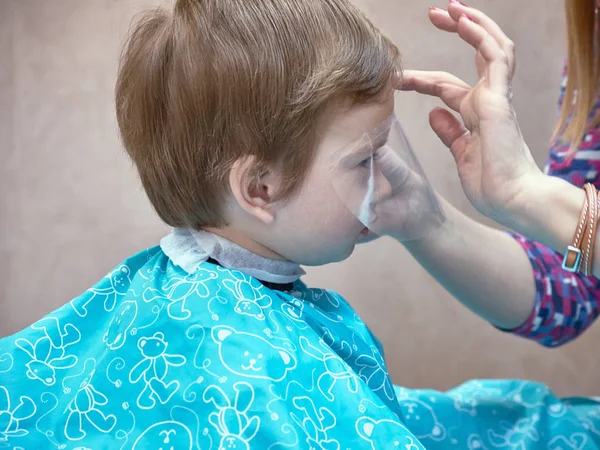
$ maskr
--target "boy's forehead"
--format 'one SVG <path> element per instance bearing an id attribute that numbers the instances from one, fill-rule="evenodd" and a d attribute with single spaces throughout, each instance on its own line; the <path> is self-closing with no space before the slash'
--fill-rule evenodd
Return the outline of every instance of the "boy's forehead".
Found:
<path id="1" fill-rule="evenodd" d="M 394 97 L 393 94 L 381 101 L 375 101 L 368 103 L 356 104 L 346 103 L 336 106 L 323 125 L 321 136 L 321 146 L 333 150 L 342 146 L 355 142 L 368 133 L 376 129 L 394 113 Z"/>

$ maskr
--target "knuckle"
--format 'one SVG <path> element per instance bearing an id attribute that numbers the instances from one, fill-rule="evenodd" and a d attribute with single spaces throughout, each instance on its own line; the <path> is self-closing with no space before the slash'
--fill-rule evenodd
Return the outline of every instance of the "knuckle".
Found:
<path id="1" fill-rule="evenodd" d="M 516 46 L 513 40 L 508 39 L 505 46 L 507 51 L 507 52 L 514 53 L 516 50 Z"/>
<path id="2" fill-rule="evenodd" d="M 510 61 L 510 59 L 508 55 L 504 52 L 500 52 L 498 58 L 498 59 L 502 64 L 509 65 Z"/>
<path id="3" fill-rule="evenodd" d="M 513 58 L 516 53 L 516 48 L 515 44 L 512 40 L 508 40 L 508 41 L 505 45 L 505 52 Z"/>

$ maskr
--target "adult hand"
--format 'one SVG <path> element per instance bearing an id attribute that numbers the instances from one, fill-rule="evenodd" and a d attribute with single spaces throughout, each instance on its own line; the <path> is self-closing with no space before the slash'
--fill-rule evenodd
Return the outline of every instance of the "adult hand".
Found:
<path id="1" fill-rule="evenodd" d="M 514 44 L 494 21 L 480 11 L 451 0 L 447 11 L 437 8 L 430 8 L 429 17 L 434 26 L 443 31 L 456 33 L 476 50 L 476 67 L 479 80 L 473 87 L 453 75 L 443 72 L 404 71 L 400 89 L 439 97 L 450 109 L 460 114 L 462 122 L 447 109 L 437 108 L 430 113 L 430 124 L 437 135 L 451 151 L 455 159 L 463 188 L 470 201 L 479 212 L 507 226 L 511 226 L 511 212 L 519 209 L 518 204 L 539 180 L 544 176 L 535 163 L 521 133 L 512 104 L 512 91 L 511 84 L 515 69 L 515 53 Z"/>

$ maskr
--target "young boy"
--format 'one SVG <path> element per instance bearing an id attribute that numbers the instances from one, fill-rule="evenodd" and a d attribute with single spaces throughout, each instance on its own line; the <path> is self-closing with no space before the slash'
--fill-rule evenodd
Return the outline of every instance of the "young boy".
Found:
<path id="1" fill-rule="evenodd" d="M 420 439 L 431 448 L 485 448 L 487 434 L 469 419 L 504 391 L 471 385 L 451 395 L 393 389 L 380 344 L 343 298 L 334 292 L 308 288 L 300 281 L 301 265 L 321 265 L 347 258 L 357 243 L 372 238 L 343 198 L 348 193 L 332 180 L 343 148 L 361 179 L 373 172 L 373 162 L 353 155 L 354 144 L 392 116 L 394 80 L 399 68 L 399 51 L 345 0 L 177 0 L 172 12 L 157 9 L 135 27 L 124 53 L 116 88 L 117 115 L 124 146 L 136 165 L 145 190 L 160 217 L 175 229 L 159 245 L 127 259 L 90 290 L 16 335 L 0 340 L 0 446 L 27 449 L 270 449 L 423 449 Z M 500 448 L 513 448 L 509 430 L 499 427 L 489 439 Z M 515 419 L 523 413 L 503 411 L 500 418 L 521 424 L 522 433 L 534 433 Z M 532 397 L 515 385 L 522 399 Z"/>
<path id="2" fill-rule="evenodd" d="M 420 445 L 399 421 L 400 409 L 377 341 L 344 300 L 333 292 L 307 288 L 300 280 L 300 264 L 320 265 L 348 258 L 358 241 L 368 239 L 364 225 L 350 212 L 331 185 L 331 163 L 339 150 L 389 118 L 394 109 L 393 80 L 399 68 L 399 51 L 345 0 L 178 0 L 171 12 L 157 9 L 137 24 L 124 51 L 116 88 L 117 117 L 125 149 L 134 161 L 146 192 L 160 217 L 176 230 L 158 246 L 125 260 L 96 286 L 20 333 L 0 341 L 0 353 L 10 355 L 10 369 L 4 367 L 0 397 L 7 396 L 6 429 L 0 431 L 13 448 L 98 448 L 105 446 L 140 449 L 355 448 L 392 434 L 399 445 Z"/>

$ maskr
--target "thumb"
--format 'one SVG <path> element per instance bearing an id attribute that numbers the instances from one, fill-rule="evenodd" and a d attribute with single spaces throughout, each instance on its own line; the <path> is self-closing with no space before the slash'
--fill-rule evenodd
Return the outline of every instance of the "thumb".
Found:
<path id="1" fill-rule="evenodd" d="M 461 160 L 466 150 L 471 134 L 457 118 L 449 111 L 443 108 L 438 107 L 431 111 L 429 117 L 430 126 L 439 138 L 450 150 L 457 163 Z"/>

